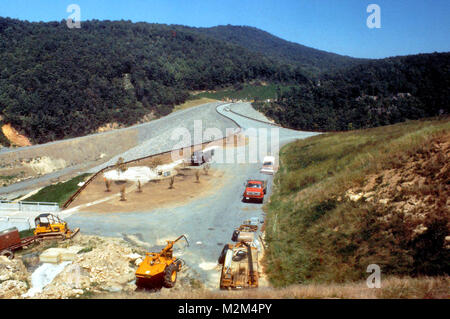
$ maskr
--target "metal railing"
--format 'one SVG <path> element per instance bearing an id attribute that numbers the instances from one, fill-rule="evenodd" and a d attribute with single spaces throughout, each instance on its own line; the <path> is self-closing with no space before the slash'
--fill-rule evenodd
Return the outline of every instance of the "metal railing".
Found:
<path id="1" fill-rule="evenodd" d="M 43 202 L 21 201 L 16 202 L 14 201 L 0 200 L 0 211 L 17 211 L 24 212 L 28 211 L 37 212 L 59 212 L 60 210 L 58 203 L 52 202 Z"/>

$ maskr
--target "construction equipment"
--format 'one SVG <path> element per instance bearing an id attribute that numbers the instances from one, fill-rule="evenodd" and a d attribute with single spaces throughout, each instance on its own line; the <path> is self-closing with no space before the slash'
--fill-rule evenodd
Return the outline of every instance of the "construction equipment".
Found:
<path id="1" fill-rule="evenodd" d="M 258 230 L 258 226 L 254 224 L 252 224 L 250 220 L 248 220 L 243 222 L 240 226 L 233 231 L 233 234 L 231 240 L 235 242 L 253 242 L 255 238 L 255 234 Z"/>
<path id="2" fill-rule="evenodd" d="M 257 288 L 259 275 L 258 268 L 258 249 L 255 245 L 255 236 L 258 229 L 258 226 L 253 223 L 252 220 L 245 220 L 233 233 L 231 240 L 238 243 L 234 244 L 226 244 L 223 249 L 218 260 L 218 263 L 223 265 L 220 280 L 220 289 L 234 289 Z"/>
<path id="3" fill-rule="evenodd" d="M 34 236 L 23 238 L 21 239 L 18 229 L 15 227 L 0 231 L 0 256 L 5 256 L 9 259 L 14 259 L 14 251 L 24 248 L 26 248 L 30 245 L 36 240 Z"/>
<path id="4" fill-rule="evenodd" d="M 238 242 L 236 245 L 226 244 L 219 259 L 219 263 L 223 263 L 220 281 L 220 289 L 234 289 L 257 288 L 259 276 L 258 267 L 258 249 L 247 242 Z"/>
<path id="5" fill-rule="evenodd" d="M 41 214 L 35 218 L 35 223 L 36 227 L 34 231 L 34 234 L 37 239 L 60 239 L 64 240 L 73 238 L 79 231 L 79 228 L 74 229 L 73 231 L 68 228 L 67 223 L 59 218 L 59 217 L 49 213 L 44 213 L 46 214 Z"/>
<path id="6" fill-rule="evenodd" d="M 155 286 L 159 284 L 167 288 L 171 288 L 175 285 L 177 277 L 177 272 L 179 272 L 184 264 L 183 260 L 173 257 L 173 245 L 184 237 L 189 247 L 189 242 L 184 234 L 173 241 L 167 241 L 167 245 L 158 253 L 151 252 L 146 254 L 145 259 L 140 263 L 136 272 L 136 285 L 141 287 L 146 286 Z"/>

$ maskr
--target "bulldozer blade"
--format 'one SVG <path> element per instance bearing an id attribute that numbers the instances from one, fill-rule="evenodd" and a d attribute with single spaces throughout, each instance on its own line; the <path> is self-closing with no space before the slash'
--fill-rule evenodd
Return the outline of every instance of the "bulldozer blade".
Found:
<path id="1" fill-rule="evenodd" d="M 75 228 L 73 231 L 69 231 L 66 235 L 65 239 L 71 239 L 77 235 L 79 233 L 80 229 L 81 228 Z"/>

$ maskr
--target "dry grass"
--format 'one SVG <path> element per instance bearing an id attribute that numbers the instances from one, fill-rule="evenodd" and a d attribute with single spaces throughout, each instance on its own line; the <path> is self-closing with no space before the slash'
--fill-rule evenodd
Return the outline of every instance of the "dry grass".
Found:
<path id="1" fill-rule="evenodd" d="M 200 99 L 190 100 L 189 100 L 182 104 L 178 105 L 177 105 L 173 108 L 172 112 L 176 112 L 177 111 L 186 109 L 197 106 L 203 104 L 215 102 L 219 101 L 218 100 L 209 98 L 198 98 Z"/>
<path id="2" fill-rule="evenodd" d="M 328 299 L 332 298 L 345 299 L 375 299 L 380 298 L 387 299 L 396 298 L 421 299 L 432 298 L 439 299 L 443 298 L 447 299 L 450 298 L 450 277 L 439 277 L 405 278 L 389 277 L 391 278 L 382 279 L 381 288 L 377 289 L 371 289 L 367 287 L 365 282 L 361 282 L 344 284 L 322 284 L 294 285 L 283 288 L 262 288 L 238 291 L 225 291 L 200 289 L 188 290 L 176 290 L 164 289 L 156 293 L 144 292 L 137 292 L 130 294 L 125 294 L 121 293 L 96 296 L 95 298 L 146 299 Z"/>

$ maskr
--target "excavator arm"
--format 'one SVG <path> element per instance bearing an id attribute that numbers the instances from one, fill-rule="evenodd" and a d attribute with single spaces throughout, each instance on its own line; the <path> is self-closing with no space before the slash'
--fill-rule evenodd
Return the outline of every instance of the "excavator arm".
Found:
<path id="1" fill-rule="evenodd" d="M 187 246 L 189 246 L 189 242 L 186 236 L 184 235 L 182 235 L 173 241 L 167 241 L 167 246 L 161 250 L 160 254 L 162 255 L 166 255 L 168 253 L 173 249 L 173 245 L 177 242 L 183 238 L 186 240 L 187 244 Z"/>

